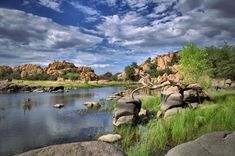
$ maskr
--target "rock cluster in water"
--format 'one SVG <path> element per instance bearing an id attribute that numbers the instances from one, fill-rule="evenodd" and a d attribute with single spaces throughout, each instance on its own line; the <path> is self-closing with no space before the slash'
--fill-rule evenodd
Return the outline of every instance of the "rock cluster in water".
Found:
<path id="1" fill-rule="evenodd" d="M 18 85 L 11 83 L 3 83 L 1 84 L 0 85 L 0 92 L 7 93 L 25 92 L 64 92 L 64 86 L 36 86 L 22 85 Z"/>

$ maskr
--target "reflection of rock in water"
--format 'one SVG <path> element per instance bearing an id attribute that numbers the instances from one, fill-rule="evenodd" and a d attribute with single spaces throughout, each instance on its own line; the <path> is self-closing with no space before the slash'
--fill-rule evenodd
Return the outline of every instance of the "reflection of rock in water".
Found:
<path id="1" fill-rule="evenodd" d="M 24 110 L 24 114 L 26 110 L 29 110 L 30 111 L 32 107 L 32 101 L 29 97 L 27 100 L 24 100 L 23 108 Z"/>
<path id="2" fill-rule="evenodd" d="M 5 108 L 4 107 L 0 107 L 0 120 L 3 119 L 4 119 L 4 112 Z"/>
<path id="3" fill-rule="evenodd" d="M 89 127 L 87 128 L 82 128 L 79 134 L 81 140 L 92 140 L 96 139 L 97 136 L 101 134 L 98 133 L 104 132 L 104 127 Z"/>

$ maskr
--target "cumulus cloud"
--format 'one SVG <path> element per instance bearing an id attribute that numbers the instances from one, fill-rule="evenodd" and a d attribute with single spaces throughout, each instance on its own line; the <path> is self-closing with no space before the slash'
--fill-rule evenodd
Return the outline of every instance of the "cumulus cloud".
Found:
<path id="1" fill-rule="evenodd" d="M 19 53 L 25 54 L 24 59 L 28 56 L 32 56 L 33 54 L 39 56 L 43 56 L 43 53 L 54 52 L 76 51 L 77 50 L 94 46 L 102 41 L 102 38 L 92 35 L 85 34 L 80 31 L 79 28 L 71 26 L 63 26 L 58 24 L 54 22 L 48 18 L 41 17 L 27 13 L 23 11 L 6 9 L 0 8 L 0 33 L 1 53 L 4 54 L 11 52 L 19 56 Z"/>
<path id="2" fill-rule="evenodd" d="M 162 0 L 162 3 L 159 3 L 149 15 L 148 21 L 146 21 L 146 16 L 141 14 L 134 14 L 116 15 L 105 17 L 104 22 L 96 27 L 101 31 L 103 31 L 105 36 L 108 38 L 110 43 L 116 44 L 127 47 L 131 49 L 139 50 L 143 48 L 142 50 L 150 49 L 151 50 L 162 48 L 166 46 L 173 47 L 177 47 L 182 46 L 188 42 L 195 42 L 203 46 L 216 43 L 218 44 L 224 42 L 224 40 L 232 41 L 234 44 L 234 40 L 232 36 L 235 32 L 235 19 L 225 15 L 224 11 L 225 5 L 218 7 L 221 2 L 217 1 L 210 2 L 201 0 L 196 2 L 192 0 L 182 0 L 177 3 L 173 1 L 166 0 Z M 205 10 L 205 12 L 201 11 L 197 11 L 201 9 Z M 134 6 L 134 2 L 129 4 Z"/>

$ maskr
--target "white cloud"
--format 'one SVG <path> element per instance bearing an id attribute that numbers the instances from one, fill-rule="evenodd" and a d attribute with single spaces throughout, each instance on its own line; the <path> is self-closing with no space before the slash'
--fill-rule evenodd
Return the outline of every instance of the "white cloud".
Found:
<path id="1" fill-rule="evenodd" d="M 77 1 L 73 1 L 69 3 L 75 8 L 84 13 L 88 15 L 99 15 L 99 13 L 94 9 L 90 7 L 82 5 L 78 2 Z"/>
<path id="2" fill-rule="evenodd" d="M 97 68 L 104 68 L 112 66 L 109 64 L 93 64 L 91 65 L 90 66 L 90 67 Z"/>
<path id="3" fill-rule="evenodd" d="M 61 3 L 60 0 L 39 0 L 38 3 L 43 6 L 50 8 L 53 10 L 54 10 L 58 12 L 62 12 L 60 8 Z"/>

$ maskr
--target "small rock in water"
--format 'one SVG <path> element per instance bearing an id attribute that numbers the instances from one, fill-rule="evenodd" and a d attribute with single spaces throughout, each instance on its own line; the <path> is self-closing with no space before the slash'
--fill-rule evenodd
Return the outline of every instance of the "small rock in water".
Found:
<path id="1" fill-rule="evenodd" d="M 54 104 L 53 107 L 56 108 L 60 108 L 64 107 L 64 104 Z"/>
<path id="2" fill-rule="evenodd" d="M 111 143 L 118 141 L 122 138 L 121 137 L 119 134 L 108 134 L 106 135 L 101 136 L 97 139 L 100 141 Z"/>
<path id="3" fill-rule="evenodd" d="M 85 102 L 84 105 L 89 108 L 95 107 L 98 108 L 101 106 L 98 102 Z"/>

